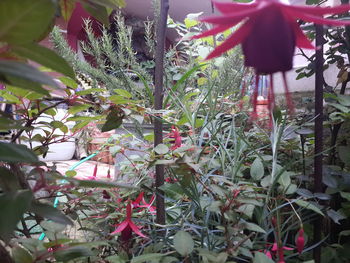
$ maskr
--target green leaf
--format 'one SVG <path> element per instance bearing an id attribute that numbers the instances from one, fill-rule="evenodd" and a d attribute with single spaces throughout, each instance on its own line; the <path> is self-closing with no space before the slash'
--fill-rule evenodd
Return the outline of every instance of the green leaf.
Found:
<path id="1" fill-rule="evenodd" d="M 6 86 L 6 91 L 11 93 L 18 97 L 26 98 L 30 100 L 35 100 L 42 99 L 45 95 L 30 90 L 26 88 L 22 88 L 9 85 Z M 41 87 L 39 84 L 35 83 L 32 83 L 35 85 L 41 89 Z"/>
<path id="2" fill-rule="evenodd" d="M 63 122 L 59 121 L 51 121 L 50 124 L 51 127 L 56 128 L 62 128 L 60 127 L 64 126 Z"/>
<path id="3" fill-rule="evenodd" d="M 150 254 L 145 254 L 140 256 L 134 257 L 131 261 L 131 263 L 141 263 L 148 262 L 152 261 L 157 260 L 164 256 L 164 254 L 156 253 L 148 253 Z"/>
<path id="4" fill-rule="evenodd" d="M 345 231 L 341 231 L 339 234 L 339 236 L 350 236 L 350 230 L 343 230 Z"/>
<path id="5" fill-rule="evenodd" d="M 59 261 L 67 262 L 77 258 L 84 257 L 86 258 L 94 255 L 91 250 L 85 247 L 81 246 L 73 246 L 75 247 L 71 247 L 64 249 L 56 250 L 53 254 L 56 260 Z"/>
<path id="6" fill-rule="evenodd" d="M 274 263 L 274 261 L 266 256 L 264 253 L 259 252 L 255 252 L 255 257 L 254 255 L 253 263 Z"/>
<path id="7" fill-rule="evenodd" d="M 49 219 L 53 221 L 54 222 L 65 225 L 73 225 L 73 224 L 72 220 L 65 215 L 60 211 L 52 206 L 51 205 L 37 202 L 33 202 L 29 210 L 34 213 L 47 219 Z"/>
<path id="8" fill-rule="evenodd" d="M 23 215 L 28 209 L 32 200 L 33 196 L 30 190 L 19 190 L 19 191 L 3 194 L 0 195 L 0 238 L 6 241 L 8 241 L 13 231 L 16 227 Z"/>
<path id="9" fill-rule="evenodd" d="M 65 21 L 69 21 L 70 18 L 73 12 L 75 5 L 75 1 L 69 0 L 59 0 L 60 10 L 62 12 L 60 12 Z"/>
<path id="10" fill-rule="evenodd" d="M 341 197 L 348 200 L 349 202 L 350 200 L 350 193 L 346 192 L 340 192 Z"/>
<path id="11" fill-rule="evenodd" d="M 184 19 L 186 20 L 184 20 L 186 28 L 190 28 L 199 24 L 199 21 L 187 18 Z"/>
<path id="12" fill-rule="evenodd" d="M 8 169 L 4 167 L 0 167 L 0 188 L 4 191 L 9 192 L 18 190 L 20 187 L 17 177 Z"/>
<path id="13" fill-rule="evenodd" d="M 48 85 L 54 87 L 58 87 L 58 85 L 51 77 L 46 74 L 41 72 L 35 68 L 26 64 L 14 61 L 0 60 L 0 74 L 5 76 L 5 78 L 9 79 L 10 84 L 17 80 L 14 86 L 18 86 L 23 88 L 30 89 L 34 91 L 39 93 L 48 95 L 48 91 L 42 88 L 35 87 L 23 85 L 26 84 L 20 81 L 28 81 L 32 83 L 36 83 Z"/>
<path id="14" fill-rule="evenodd" d="M 47 32 L 55 16 L 55 7 L 53 1 L 43 0 L 0 0 L 0 41 L 15 44 L 30 43 L 40 39 Z"/>
<path id="15" fill-rule="evenodd" d="M 42 248 L 42 241 L 38 240 L 39 239 L 29 238 L 24 239 L 22 238 L 16 238 L 18 239 L 13 239 L 14 241 L 19 243 L 20 244 L 25 248 L 31 252 L 35 252 Z"/>
<path id="16" fill-rule="evenodd" d="M 0 116 L 0 130 L 7 131 L 7 130 L 16 129 L 22 129 L 24 128 L 21 121 L 17 121 L 9 118 L 3 117 Z"/>
<path id="17" fill-rule="evenodd" d="M 74 132 L 78 130 L 81 129 L 86 126 L 91 122 L 87 120 L 84 121 L 78 122 L 72 129 L 73 133 Z"/>
<path id="18" fill-rule="evenodd" d="M 313 204 L 309 202 L 302 200 L 296 200 L 295 203 L 301 207 L 303 207 L 311 210 L 323 216 L 324 216 L 324 213 L 317 207 Z"/>
<path id="19" fill-rule="evenodd" d="M 69 108 L 68 112 L 71 114 L 76 114 L 76 113 L 84 111 L 90 108 L 92 106 L 89 104 L 77 104 L 79 105 L 75 105 Z"/>
<path id="20" fill-rule="evenodd" d="M 338 221 L 346 219 L 347 217 L 340 213 L 332 209 L 328 209 L 330 210 L 327 210 L 327 215 L 335 222 L 333 223 L 340 224 L 340 222 Z"/>
<path id="21" fill-rule="evenodd" d="M 12 249 L 12 255 L 15 262 L 16 263 L 33 263 L 33 258 L 31 254 L 25 249 L 21 247 L 17 246 Z"/>
<path id="22" fill-rule="evenodd" d="M 109 26 L 109 15 L 106 7 L 99 5 L 95 3 L 85 2 L 82 3 L 82 4 L 85 10 L 91 15 L 104 25 Z"/>
<path id="23" fill-rule="evenodd" d="M 66 181 L 70 182 L 76 185 L 76 186 L 94 188 L 94 187 L 105 188 L 115 188 L 134 189 L 139 189 L 138 187 L 130 185 L 122 184 L 111 182 L 104 181 L 90 180 L 81 180 L 73 178 L 56 175 L 54 176 L 58 179 L 62 179 Z"/>
<path id="24" fill-rule="evenodd" d="M 62 76 L 64 77 L 57 78 L 66 86 L 74 89 L 78 87 L 78 85 L 75 80 L 68 77 Z"/>
<path id="25" fill-rule="evenodd" d="M 164 144 L 158 144 L 154 149 L 154 151 L 158 154 L 163 155 L 169 152 L 169 150 L 168 146 L 167 146 Z"/>
<path id="26" fill-rule="evenodd" d="M 105 89 L 99 88 L 92 88 L 88 89 L 76 92 L 76 95 L 86 95 L 94 93 L 103 92 L 105 91 Z"/>
<path id="27" fill-rule="evenodd" d="M 114 89 L 113 91 L 117 93 L 117 94 L 122 96 L 126 98 L 131 98 L 132 96 L 133 95 L 126 90 L 122 89 Z"/>
<path id="28" fill-rule="evenodd" d="M 337 147 L 338 149 L 339 157 L 346 165 L 350 165 L 350 147 L 346 146 L 339 146 Z"/>
<path id="29" fill-rule="evenodd" d="M 65 224 L 61 224 L 49 221 L 44 221 L 40 223 L 41 227 L 45 229 L 46 230 L 56 233 L 62 232 L 66 227 L 66 225 Z"/>
<path id="30" fill-rule="evenodd" d="M 162 258 L 161 263 L 172 263 L 180 261 L 175 257 L 169 256 Z"/>
<path id="31" fill-rule="evenodd" d="M 293 173 L 286 171 L 285 171 L 279 176 L 278 181 L 279 185 L 280 184 L 285 188 L 283 189 L 287 189 L 291 183 L 291 179 L 290 178 L 292 174 L 293 176 Z"/>
<path id="32" fill-rule="evenodd" d="M 7 162 L 21 162 L 28 163 L 39 162 L 39 161 L 36 155 L 24 145 L 20 145 L 12 143 L 8 143 L 0 142 L 0 161 Z"/>
<path id="33" fill-rule="evenodd" d="M 337 94 L 337 98 L 340 104 L 344 105 L 345 106 L 350 106 L 350 96 L 348 95 Z"/>
<path id="34" fill-rule="evenodd" d="M 69 170 L 65 172 L 65 175 L 68 177 L 73 177 L 77 175 L 77 172 L 73 170 Z"/>
<path id="35" fill-rule="evenodd" d="M 179 231 L 174 237 L 173 244 L 174 242 L 174 247 L 179 254 L 183 256 L 187 256 L 188 255 L 193 251 L 194 247 L 194 242 L 190 234 L 184 231 Z"/>
<path id="36" fill-rule="evenodd" d="M 348 113 L 350 112 L 350 108 L 347 107 L 340 104 L 334 103 L 328 103 L 328 105 L 332 106 L 344 113 Z"/>
<path id="37" fill-rule="evenodd" d="M 105 259 L 108 260 L 109 263 L 126 263 L 127 261 L 122 258 L 123 257 L 116 255 L 112 255 L 114 256 L 110 256 Z"/>
<path id="38" fill-rule="evenodd" d="M 103 6 L 114 9 L 120 8 L 124 8 L 126 5 L 126 4 L 125 0 L 89 0 L 92 2 L 100 5 Z"/>
<path id="39" fill-rule="evenodd" d="M 13 51 L 20 56 L 31 60 L 36 62 L 46 67 L 63 74 L 73 79 L 76 77 L 73 70 L 67 62 L 61 57 L 53 51 L 45 47 L 39 45 L 35 43 L 30 43 L 24 45 L 11 47 Z"/>
<path id="40" fill-rule="evenodd" d="M 102 125 L 101 131 L 103 132 L 112 131 L 110 130 L 116 129 L 121 125 L 124 117 L 124 114 L 120 114 L 122 113 L 117 109 L 112 109 L 108 115 L 107 114 L 107 119 L 103 126 Z"/>
<path id="41" fill-rule="evenodd" d="M 247 229 L 251 231 L 262 233 L 266 234 L 266 231 L 259 226 L 253 223 L 245 222 L 244 224 L 246 228 Z"/>
<path id="42" fill-rule="evenodd" d="M 164 109 L 165 107 L 166 109 L 169 102 L 169 100 L 173 97 L 170 95 L 176 93 L 177 89 L 184 83 L 185 83 L 190 76 L 195 73 L 202 67 L 206 66 L 207 65 L 206 63 L 204 64 L 197 65 L 192 68 L 185 73 L 176 83 L 171 89 L 172 90 L 168 93 L 170 94 L 166 96 L 163 103 Z"/>
<path id="43" fill-rule="evenodd" d="M 0 96 L 5 100 L 1 102 L 3 103 L 14 104 L 21 104 L 21 102 L 19 98 L 12 94 L 7 92 L 7 90 L 0 90 Z"/>
<path id="44" fill-rule="evenodd" d="M 256 180 L 260 180 L 264 175 L 264 168 L 263 164 L 259 158 L 256 158 L 252 164 L 251 166 L 250 173 L 251 177 Z"/>
<path id="45" fill-rule="evenodd" d="M 41 97 L 47 96 L 49 95 L 49 91 L 45 89 L 41 86 L 41 84 L 19 77 L 15 77 L 8 75 L 4 74 L 3 76 L 4 80 L 4 83 L 8 84 L 5 86 L 12 86 L 17 88 L 21 88 L 26 90 L 29 92 L 33 92 L 37 94 L 38 99 L 43 98 Z M 2 76 L 0 71 L 0 77 Z"/>

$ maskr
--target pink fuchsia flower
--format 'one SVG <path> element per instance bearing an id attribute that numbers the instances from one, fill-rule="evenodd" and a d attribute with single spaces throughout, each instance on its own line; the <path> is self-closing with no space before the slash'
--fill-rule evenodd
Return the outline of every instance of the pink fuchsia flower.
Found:
<path id="1" fill-rule="evenodd" d="M 172 145 L 171 150 L 174 150 L 180 147 L 181 147 L 182 143 L 182 138 L 180 134 L 179 130 L 176 126 L 172 126 L 171 131 L 168 136 L 170 136 L 168 137 L 174 139 L 173 143 L 173 147 Z"/>
<path id="2" fill-rule="evenodd" d="M 93 173 L 92 176 L 87 177 L 88 180 L 96 180 L 97 178 L 98 164 L 96 163 L 94 167 Z"/>
<path id="3" fill-rule="evenodd" d="M 153 206 L 152 205 L 155 199 L 155 195 L 152 196 L 148 204 L 144 198 L 144 192 L 141 192 L 136 199 L 132 202 L 133 208 L 146 208 L 152 213 L 154 213 L 156 210 L 157 209 Z"/>
<path id="4" fill-rule="evenodd" d="M 296 245 L 298 253 L 301 254 L 304 248 L 305 244 L 304 231 L 303 227 L 301 227 L 298 232 L 296 241 Z"/>
<path id="5" fill-rule="evenodd" d="M 140 232 L 140 231 L 139 227 L 135 225 L 135 224 L 132 220 L 132 205 L 130 201 L 129 201 L 126 208 L 126 219 L 118 225 L 118 227 L 110 234 L 114 235 L 113 234 L 121 233 L 121 239 L 124 241 L 130 240 L 132 233 L 133 232 L 139 236 L 145 238 L 146 238 L 146 236 Z"/>
<path id="6" fill-rule="evenodd" d="M 269 258 L 272 259 L 277 253 L 279 258 L 279 259 L 278 263 L 280 263 L 284 262 L 284 251 L 290 251 L 295 249 L 288 247 L 284 246 L 279 249 L 278 246 L 278 245 L 275 241 L 272 246 L 270 244 L 271 249 L 268 249 L 264 251 L 265 255 Z"/>
<path id="7" fill-rule="evenodd" d="M 249 3 L 232 3 L 214 2 L 215 7 L 224 15 L 204 18 L 201 21 L 213 24 L 213 28 L 193 37 L 197 39 L 215 35 L 235 26 L 241 22 L 243 24 L 220 45 L 211 52 L 206 59 L 210 59 L 219 56 L 225 52 L 241 43 L 245 59 L 245 66 L 254 68 L 257 76 L 261 74 L 272 74 L 276 72 L 282 72 L 283 76 L 287 103 L 290 110 L 293 110 L 293 105 L 290 97 L 285 75 L 285 72 L 293 68 L 293 59 L 295 47 L 311 49 L 314 47 L 305 35 L 296 20 L 297 19 L 318 24 L 337 26 L 350 25 L 350 21 L 343 21 L 326 19 L 322 17 L 327 14 L 338 14 L 350 10 L 350 5 L 345 5 L 329 8 L 290 5 L 280 0 L 256 0 Z M 258 91 L 258 76 L 256 86 L 253 95 L 253 115 L 256 115 L 256 110 Z M 273 83 L 272 82 L 268 97 L 269 103 L 269 109 L 271 110 L 274 104 L 274 100 Z"/>

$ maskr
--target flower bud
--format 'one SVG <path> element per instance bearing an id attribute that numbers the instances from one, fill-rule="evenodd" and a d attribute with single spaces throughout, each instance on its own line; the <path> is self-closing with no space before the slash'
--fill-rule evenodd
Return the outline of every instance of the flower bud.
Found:
<path id="1" fill-rule="evenodd" d="M 304 230 L 302 226 L 298 232 L 296 241 L 296 245 L 298 253 L 301 254 L 304 248 L 305 245 Z"/>

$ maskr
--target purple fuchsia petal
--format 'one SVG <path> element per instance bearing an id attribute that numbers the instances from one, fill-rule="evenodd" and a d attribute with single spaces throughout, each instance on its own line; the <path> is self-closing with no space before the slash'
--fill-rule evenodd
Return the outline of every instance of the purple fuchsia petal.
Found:
<path id="1" fill-rule="evenodd" d="M 264 9 L 259 15 L 254 17 L 254 24 L 252 29 L 242 44 L 243 50 L 245 57 L 245 65 L 251 67 L 255 68 L 257 74 L 270 74 L 281 71 L 283 72 L 292 69 L 295 46 L 295 36 L 292 25 L 283 14 L 278 6 L 270 6 Z"/>
<path id="2" fill-rule="evenodd" d="M 222 44 L 218 46 L 210 53 L 206 59 L 207 60 L 219 56 L 230 49 L 243 42 L 250 33 L 253 25 L 249 19 L 245 24 L 244 24 L 226 39 Z"/>
<path id="3" fill-rule="evenodd" d="M 119 225 L 115 230 L 116 231 L 111 232 L 112 235 L 118 233 L 122 232 L 129 224 L 129 222 L 130 221 L 126 220 L 121 223 Z"/>
<path id="4" fill-rule="evenodd" d="M 132 214 L 132 206 L 130 201 L 129 200 L 126 208 L 126 216 L 127 220 L 131 220 Z"/>
<path id="5" fill-rule="evenodd" d="M 140 232 L 140 229 L 131 221 L 129 221 L 129 225 L 134 233 L 144 238 L 146 238 L 146 236 Z"/>
<path id="6" fill-rule="evenodd" d="M 340 14 L 350 10 L 350 5 L 341 5 L 334 7 L 322 7 L 302 6 L 295 6 L 289 5 L 285 7 L 287 8 L 299 12 L 314 15 L 318 16 L 322 16 L 328 14 Z"/>
<path id="7" fill-rule="evenodd" d="M 249 9 L 255 8 L 257 7 L 259 3 L 258 2 L 246 3 L 248 4 L 238 3 L 220 2 L 213 1 L 214 4 L 217 9 L 222 13 L 227 14 L 232 13 L 236 13 L 241 11 L 245 11 Z"/>
<path id="8" fill-rule="evenodd" d="M 129 241 L 132 237 L 132 230 L 129 224 L 128 224 L 125 229 L 121 232 L 121 240 L 124 241 Z"/>

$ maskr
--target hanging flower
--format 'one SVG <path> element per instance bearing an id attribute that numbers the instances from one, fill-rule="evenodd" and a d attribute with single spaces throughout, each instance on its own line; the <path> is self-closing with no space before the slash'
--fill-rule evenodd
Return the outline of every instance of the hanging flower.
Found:
<path id="1" fill-rule="evenodd" d="M 144 192 L 141 192 L 135 200 L 135 201 L 132 202 L 133 208 L 146 208 L 152 213 L 156 211 L 156 208 L 153 206 L 152 205 L 155 199 L 155 195 L 152 196 L 148 204 L 144 198 Z"/>
<path id="2" fill-rule="evenodd" d="M 98 164 L 96 163 L 94 167 L 93 173 L 92 176 L 88 176 L 87 179 L 90 180 L 96 180 L 97 178 Z"/>
<path id="3" fill-rule="evenodd" d="M 172 126 L 171 131 L 168 136 L 170 136 L 168 137 L 174 139 L 173 142 L 173 147 L 172 145 L 171 150 L 174 150 L 180 147 L 181 147 L 182 143 L 182 138 L 180 134 L 179 130 L 176 126 Z"/>
<path id="4" fill-rule="evenodd" d="M 272 259 L 274 255 L 275 257 L 277 253 L 278 254 L 279 260 L 283 260 L 281 261 L 277 261 L 280 263 L 284 262 L 284 251 L 290 251 L 295 249 L 288 247 L 284 246 L 279 249 L 278 246 L 278 245 L 275 241 L 272 246 L 270 244 L 270 248 L 272 249 L 266 249 L 264 252 L 267 257 L 271 259 Z"/>
<path id="5" fill-rule="evenodd" d="M 304 231 L 303 227 L 301 227 L 298 232 L 296 241 L 296 245 L 298 253 L 301 254 L 304 248 L 305 244 Z"/>
<path id="6" fill-rule="evenodd" d="M 350 5 L 345 5 L 329 8 L 289 5 L 286 1 L 278 0 L 256 0 L 249 3 L 232 3 L 214 2 L 215 6 L 223 15 L 204 18 L 201 21 L 213 24 L 213 28 L 193 37 L 196 39 L 216 35 L 242 22 L 242 25 L 221 44 L 214 49 L 206 58 L 209 59 L 219 56 L 225 52 L 241 43 L 245 59 L 245 66 L 254 68 L 257 76 L 256 83 L 253 95 L 253 114 L 256 115 L 256 107 L 257 103 L 259 74 L 272 74 L 276 72 L 282 72 L 284 81 L 287 105 L 293 111 L 293 105 L 289 93 L 285 72 L 293 68 L 293 59 L 295 47 L 313 49 L 314 47 L 305 35 L 296 20 L 297 19 L 318 24 L 337 26 L 350 25 L 350 21 L 343 21 L 326 19 L 322 17 L 327 14 L 338 14 L 350 10 Z M 271 80 L 271 85 L 268 96 L 270 112 L 274 105 L 274 99 L 273 84 Z"/>
<path id="7" fill-rule="evenodd" d="M 133 232 L 139 236 L 145 238 L 146 238 L 146 236 L 140 232 L 140 231 L 139 227 L 135 225 L 135 224 L 132 220 L 132 205 L 130 201 L 129 201 L 126 208 L 126 219 L 118 225 L 118 227 L 110 234 L 114 235 L 113 234 L 121 233 L 121 239 L 124 241 L 130 240 Z"/>

